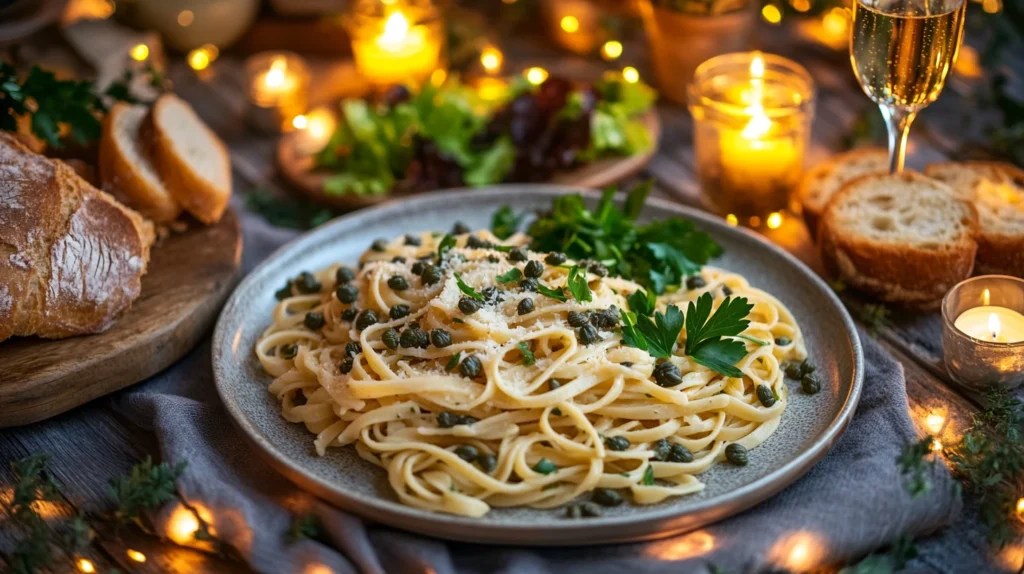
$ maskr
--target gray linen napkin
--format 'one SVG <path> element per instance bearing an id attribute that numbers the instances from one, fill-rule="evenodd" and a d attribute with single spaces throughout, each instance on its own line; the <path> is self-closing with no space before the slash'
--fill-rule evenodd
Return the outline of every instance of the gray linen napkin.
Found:
<path id="1" fill-rule="evenodd" d="M 425 572 L 441 574 L 488 572 L 515 572 L 600 574 L 618 572 L 705 572 L 711 563 L 733 573 L 761 571 L 779 565 L 798 572 L 812 566 L 849 560 L 870 552 L 906 534 L 926 535 L 952 522 L 962 508 L 947 470 L 941 465 L 933 469 L 931 494 L 912 500 L 904 491 L 895 460 L 902 446 L 916 437 L 908 412 L 902 367 L 868 337 L 862 335 L 866 356 L 865 386 L 855 418 L 834 449 L 801 480 L 755 508 L 697 532 L 653 542 L 578 548 L 499 547 L 445 542 L 369 523 L 305 495 L 270 468 L 244 444 L 217 398 L 212 378 L 208 339 L 177 366 L 119 396 L 116 407 L 136 424 L 156 434 L 164 461 L 188 460 L 188 469 L 177 485 L 187 502 L 209 510 L 215 537 L 233 547 L 257 571 L 272 573 L 293 572 Z M 255 215 L 244 214 L 244 269 L 248 270 L 295 234 L 270 226 Z M 285 533 L 295 512 L 315 512 L 327 528 L 330 545 L 308 539 L 288 545 Z M 947 548 L 942 557 L 956 556 L 956 564 L 923 556 L 914 565 L 928 571 L 984 571 L 988 568 L 976 552 L 949 553 Z"/>

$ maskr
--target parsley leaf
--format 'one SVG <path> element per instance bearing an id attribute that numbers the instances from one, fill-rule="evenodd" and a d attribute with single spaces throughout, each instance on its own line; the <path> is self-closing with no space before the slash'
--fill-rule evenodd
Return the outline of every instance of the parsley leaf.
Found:
<path id="1" fill-rule="evenodd" d="M 517 346 L 523 356 L 523 364 L 526 366 L 531 366 L 536 362 L 534 353 L 531 350 L 526 342 L 518 342 Z"/>
<path id="2" fill-rule="evenodd" d="M 622 321 L 622 335 L 624 344 L 636 348 L 643 350 L 648 350 L 648 345 L 646 340 L 637 328 L 637 317 L 636 313 L 620 310 L 620 314 Z"/>
<path id="3" fill-rule="evenodd" d="M 465 283 L 462 279 L 459 274 L 454 274 L 455 278 L 457 282 L 458 287 L 461 292 L 470 297 L 479 301 L 484 301 L 484 296 L 476 291 L 471 287 Z"/>
<path id="4" fill-rule="evenodd" d="M 683 313 L 674 305 L 669 305 L 665 313 L 655 312 L 653 322 L 649 316 L 640 315 L 636 317 L 637 328 L 646 340 L 648 353 L 653 357 L 666 359 L 670 357 L 684 323 Z"/>
<path id="5" fill-rule="evenodd" d="M 513 211 L 511 207 L 506 205 L 498 209 L 492 216 L 491 229 L 492 233 L 497 237 L 502 240 L 506 239 L 518 231 L 523 215 L 516 215 Z"/>
<path id="6" fill-rule="evenodd" d="M 573 266 L 569 272 L 567 283 L 567 287 L 577 301 L 584 302 L 588 302 L 592 301 L 592 294 L 587 281 L 587 272 L 578 266 Z"/>
<path id="7" fill-rule="evenodd" d="M 450 234 L 446 234 L 439 243 L 437 254 L 437 261 L 439 265 L 442 262 L 446 253 L 456 246 L 457 242 L 456 238 Z"/>
<path id="8" fill-rule="evenodd" d="M 565 302 L 567 299 L 563 291 L 563 290 L 548 287 L 542 284 L 537 284 L 537 291 L 541 294 L 556 300 L 560 302 Z"/>
<path id="9" fill-rule="evenodd" d="M 642 484 L 646 486 L 650 486 L 654 485 L 654 481 L 655 479 L 653 466 L 649 465 L 645 471 L 642 480 Z"/>
<path id="10" fill-rule="evenodd" d="M 723 339 L 719 338 L 702 343 L 691 357 L 696 362 L 714 371 L 730 377 L 742 377 L 742 372 L 734 365 L 746 355 L 746 347 L 742 342 L 730 339 Z"/>
<path id="11" fill-rule="evenodd" d="M 645 292 L 641 288 L 626 297 L 629 308 L 632 312 L 641 315 L 650 315 L 654 312 L 656 305 L 656 297 L 652 291 Z"/>
<path id="12" fill-rule="evenodd" d="M 447 371 L 451 371 L 459 365 L 461 352 L 457 352 L 451 356 L 445 367 Z"/>
<path id="13" fill-rule="evenodd" d="M 496 277 L 497 282 L 502 284 L 514 282 L 521 280 L 523 276 L 522 271 L 518 268 L 512 268 L 507 272 Z"/>
<path id="14" fill-rule="evenodd" d="M 723 339 L 722 337 L 736 337 L 750 325 L 747 316 L 753 308 L 746 298 L 741 297 L 734 299 L 727 297 L 712 316 L 713 299 L 710 293 L 705 293 L 695 302 L 689 302 L 686 317 L 686 326 L 687 338 L 685 351 L 695 362 L 715 371 L 730 377 L 739 377 L 743 374 L 734 364 L 746 355 L 746 346 L 740 341 Z"/>

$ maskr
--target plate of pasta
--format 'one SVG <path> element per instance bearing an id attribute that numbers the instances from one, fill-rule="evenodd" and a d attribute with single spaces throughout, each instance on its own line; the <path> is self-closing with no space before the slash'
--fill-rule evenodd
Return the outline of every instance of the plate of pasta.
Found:
<path id="1" fill-rule="evenodd" d="M 749 231 L 732 228 L 716 217 L 647 197 L 641 186 L 623 197 L 563 187 L 512 185 L 432 194 L 340 218 L 281 248 L 241 282 L 222 313 L 213 341 L 213 368 L 218 391 L 236 425 L 268 462 L 301 487 L 363 517 L 412 531 L 455 540 L 511 544 L 585 544 L 653 538 L 700 527 L 764 501 L 809 470 L 837 440 L 854 412 L 862 383 L 862 352 L 852 321 L 830 289 L 800 262 Z"/>

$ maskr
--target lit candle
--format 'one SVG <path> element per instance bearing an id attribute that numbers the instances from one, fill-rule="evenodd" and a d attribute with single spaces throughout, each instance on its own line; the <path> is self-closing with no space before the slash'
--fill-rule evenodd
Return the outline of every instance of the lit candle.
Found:
<path id="1" fill-rule="evenodd" d="M 306 64 L 298 55 L 288 52 L 268 52 L 254 55 L 247 60 L 248 87 L 250 103 L 249 119 L 258 128 L 273 132 L 279 132 L 289 129 L 292 119 L 307 108 L 309 73 Z"/>
<path id="2" fill-rule="evenodd" d="M 358 70 L 365 78 L 378 85 L 421 82 L 440 66 L 443 43 L 443 30 L 434 10 L 425 10 L 423 6 L 405 6 L 400 1 L 385 2 L 382 14 L 365 14 L 353 19 L 351 34 L 353 55 Z"/>
<path id="3" fill-rule="evenodd" d="M 1008 308 L 988 305 L 969 309 L 961 314 L 954 323 L 955 327 L 964 333 L 976 339 L 992 342 L 1003 343 L 1011 343 L 1024 342 L 1024 315 Z"/>
<path id="4" fill-rule="evenodd" d="M 336 115 L 326 108 L 319 107 L 306 114 L 296 116 L 291 123 L 296 130 L 296 145 L 299 152 L 304 155 L 312 155 L 322 150 L 330 140 L 336 128 L 337 122 Z"/>
<path id="5" fill-rule="evenodd" d="M 968 279 L 953 287 L 942 302 L 943 329 L 943 357 L 950 374 L 960 383 L 980 389 L 996 383 L 1012 388 L 1024 382 L 1024 280 L 1007 276 L 989 275 Z"/>

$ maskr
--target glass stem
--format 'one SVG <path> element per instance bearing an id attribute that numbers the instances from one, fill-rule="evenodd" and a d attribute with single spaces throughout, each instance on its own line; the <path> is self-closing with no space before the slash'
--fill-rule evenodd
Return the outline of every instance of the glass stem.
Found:
<path id="1" fill-rule="evenodd" d="M 880 106 L 881 111 L 887 125 L 890 163 L 890 173 L 898 173 L 903 172 L 910 127 L 918 112 L 895 107 Z"/>

